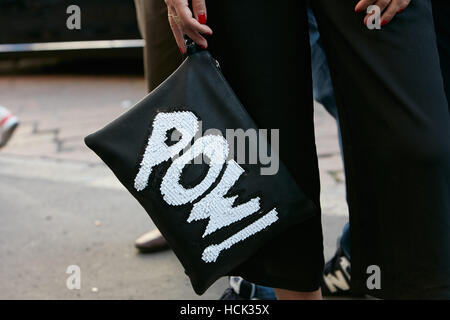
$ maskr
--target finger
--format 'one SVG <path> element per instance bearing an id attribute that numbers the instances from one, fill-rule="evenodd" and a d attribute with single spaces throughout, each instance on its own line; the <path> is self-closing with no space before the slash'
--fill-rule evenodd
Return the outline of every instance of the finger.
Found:
<path id="1" fill-rule="evenodd" d="M 192 18 L 191 13 L 189 18 L 186 17 L 187 13 L 186 12 L 180 16 L 182 11 L 182 10 L 176 12 L 179 18 L 180 17 L 180 21 L 179 26 L 184 34 L 188 35 L 194 42 L 203 48 L 206 49 L 208 46 L 207 40 L 205 39 L 203 35 L 212 35 L 212 30 L 208 26 L 200 24 L 196 19 Z"/>
<path id="2" fill-rule="evenodd" d="M 168 16 L 170 26 L 171 28 L 177 44 L 181 53 L 184 54 L 186 50 L 185 46 L 184 35 L 182 31 L 172 16 L 175 15 L 174 10 L 172 7 L 168 7 L 168 11 L 169 17 Z"/>
<path id="3" fill-rule="evenodd" d="M 400 3 L 397 1 L 392 1 L 390 5 L 388 7 L 384 12 L 381 18 L 381 26 L 385 26 L 387 24 L 393 19 L 396 14 L 400 9 Z"/>
<path id="4" fill-rule="evenodd" d="M 192 17 L 192 13 L 189 8 L 182 7 L 180 8 L 175 7 L 175 9 L 177 13 L 181 20 L 183 28 L 195 30 L 197 32 L 202 33 L 200 34 L 212 35 L 213 32 L 212 32 L 211 28 L 206 25 L 202 24 L 194 18 Z"/>
<path id="5" fill-rule="evenodd" d="M 396 2 L 395 1 L 389 0 L 377 0 L 375 4 L 377 6 L 380 8 L 380 12 L 382 12 L 388 8 L 392 2 Z"/>
<path id="6" fill-rule="evenodd" d="M 377 0 L 363 0 L 359 1 L 355 8 L 355 12 L 365 12 L 369 6 L 374 4 Z"/>
<path id="7" fill-rule="evenodd" d="M 179 19 L 179 26 L 183 33 L 187 35 L 197 44 L 203 48 L 207 48 L 207 43 L 206 39 L 201 34 L 211 35 L 212 31 L 209 27 L 198 22 L 193 16 L 188 4 L 187 0 L 172 0 L 173 5 L 173 9 L 176 13 Z"/>
<path id="8" fill-rule="evenodd" d="M 399 14 L 403 12 L 409 5 L 411 1 L 412 0 L 403 0 L 402 2 L 401 0 L 400 8 L 397 13 Z"/>
<path id="9" fill-rule="evenodd" d="M 183 31 L 187 31 L 184 29 L 192 29 L 200 33 L 210 35 L 212 34 L 212 30 L 208 26 L 204 25 L 199 22 L 192 16 L 192 12 L 188 6 L 187 1 L 181 0 L 173 0 L 174 7 L 176 14 L 180 17 Z"/>
<path id="10" fill-rule="evenodd" d="M 195 17 L 200 24 L 206 24 L 207 19 L 207 15 L 206 6 L 205 0 L 192 0 L 192 6 L 194 14 Z"/>

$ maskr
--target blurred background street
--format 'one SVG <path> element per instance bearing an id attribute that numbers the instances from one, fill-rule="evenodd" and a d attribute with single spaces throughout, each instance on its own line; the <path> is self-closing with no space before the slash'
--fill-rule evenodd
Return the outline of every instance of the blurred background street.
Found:
<path id="1" fill-rule="evenodd" d="M 140 255 L 133 246 L 134 238 L 154 227 L 146 213 L 95 155 L 84 145 L 83 138 L 106 124 L 124 112 L 144 96 L 146 91 L 140 60 L 101 63 L 97 60 L 63 62 L 65 61 L 41 60 L 20 60 L 0 64 L 0 102 L 20 118 L 21 124 L 8 145 L 0 151 L 0 299 L 198 299 L 175 256 L 170 251 L 151 255 Z M 343 172 L 339 152 L 335 122 L 320 105 L 316 105 L 316 128 L 322 183 L 323 218 L 327 260 L 334 253 L 336 241 L 347 218 Z M 66 267 L 77 264 L 81 269 L 81 290 L 67 290 L 66 285 Z M 200 299 L 217 299 L 227 285 L 223 278 Z"/>

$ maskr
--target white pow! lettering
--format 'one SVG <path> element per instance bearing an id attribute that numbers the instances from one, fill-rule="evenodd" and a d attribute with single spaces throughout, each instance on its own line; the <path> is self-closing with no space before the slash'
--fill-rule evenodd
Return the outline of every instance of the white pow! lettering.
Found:
<path id="1" fill-rule="evenodd" d="M 223 137 L 217 136 L 206 136 L 198 139 L 190 149 L 184 154 L 173 162 L 167 171 L 163 179 L 161 186 L 161 192 L 166 202 L 171 205 L 177 206 L 186 204 L 194 201 L 200 197 L 203 193 L 207 191 L 216 180 L 219 175 L 228 155 L 228 146 L 226 141 Z M 179 183 L 184 167 L 191 161 L 201 154 L 206 155 L 210 160 L 207 176 L 195 188 L 186 189 Z"/>
<path id="2" fill-rule="evenodd" d="M 135 189 L 138 191 L 142 191 L 147 187 L 149 178 L 153 167 L 175 156 L 186 147 L 195 135 L 198 130 L 198 122 L 196 116 L 189 112 L 176 112 L 171 114 L 163 113 L 159 113 L 155 118 L 153 124 L 153 130 L 148 142 L 142 161 L 140 165 L 140 169 L 135 179 Z M 169 147 L 165 142 L 166 140 L 166 132 L 174 128 L 182 134 L 181 140 L 177 143 Z"/>
<path id="3" fill-rule="evenodd" d="M 185 154 L 173 161 L 163 178 L 160 189 L 163 198 L 169 205 L 178 206 L 192 203 L 203 195 L 213 184 L 217 180 L 224 165 L 226 165 L 226 169 L 217 186 L 194 205 L 188 218 L 187 223 L 204 219 L 210 219 L 203 235 L 204 237 L 245 218 L 254 214 L 260 210 L 260 198 L 256 197 L 243 204 L 233 207 L 237 196 L 226 198 L 225 196 L 238 180 L 240 176 L 244 173 L 244 169 L 233 160 L 226 162 L 228 156 L 229 148 L 227 141 L 221 136 L 207 135 L 196 140 L 194 144 Z M 198 120 L 192 112 L 175 112 L 173 113 L 158 113 L 153 123 L 153 131 L 148 141 L 140 167 L 139 171 L 135 179 L 135 189 L 142 192 L 148 185 L 148 180 L 154 167 L 178 155 L 183 149 L 187 147 L 199 129 Z M 212 245 L 206 248 L 202 255 L 202 260 L 208 263 L 215 262 L 222 251 L 230 249 L 234 245 L 267 228 L 278 220 L 278 214 L 275 208 L 268 213 L 221 243 Z M 180 184 L 180 180 L 184 167 L 192 160 L 202 154 L 210 159 L 208 172 L 205 178 L 195 187 L 187 189 Z M 165 141 L 168 131 L 174 128 L 182 134 L 181 140 L 172 146 L 168 146 Z"/>
<path id="4" fill-rule="evenodd" d="M 222 251 L 228 249 L 239 242 L 242 241 L 266 228 L 278 220 L 277 212 L 275 208 L 273 210 L 255 222 L 251 224 L 228 239 L 217 245 L 212 245 L 206 248 L 203 253 L 202 259 L 206 262 L 215 262 Z"/>
<path id="5" fill-rule="evenodd" d="M 232 206 L 237 197 L 225 198 L 224 196 L 237 181 L 244 171 L 233 159 L 228 164 L 224 174 L 221 180 L 214 190 L 213 190 L 200 201 L 194 205 L 187 222 L 210 218 L 203 237 L 242 219 L 256 212 L 260 209 L 260 199 L 257 197 L 244 204 L 242 204 L 233 208 Z"/>

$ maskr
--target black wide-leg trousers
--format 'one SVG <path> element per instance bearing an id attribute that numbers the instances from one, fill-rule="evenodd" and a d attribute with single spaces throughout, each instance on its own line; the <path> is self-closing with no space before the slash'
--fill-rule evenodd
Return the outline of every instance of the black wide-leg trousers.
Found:
<path id="1" fill-rule="evenodd" d="M 413 0 L 407 9 L 381 30 L 369 30 L 363 23 L 364 14 L 354 13 L 355 0 L 312 0 L 313 5 L 329 63 L 338 106 L 343 140 L 350 215 L 352 250 L 352 287 L 356 291 L 383 298 L 450 298 L 450 119 L 438 51 L 430 0 Z M 319 207 L 320 186 L 314 136 L 310 57 L 305 1 L 293 0 L 264 1 L 252 0 L 207 1 L 208 23 L 215 33 L 209 40 L 211 53 L 219 60 L 225 76 L 259 127 L 280 129 L 280 156 L 303 190 Z M 311 291 L 318 288 L 323 266 L 323 254 L 320 212 L 315 217 L 292 228 L 265 247 L 236 271 L 247 279 L 268 286 L 301 291 Z M 381 288 L 370 289 L 366 284 L 373 273 L 371 266 L 380 267 Z"/>

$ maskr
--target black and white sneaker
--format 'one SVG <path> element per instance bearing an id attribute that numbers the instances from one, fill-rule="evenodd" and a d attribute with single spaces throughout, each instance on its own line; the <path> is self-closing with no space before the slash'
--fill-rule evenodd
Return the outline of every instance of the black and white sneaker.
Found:
<path id="1" fill-rule="evenodd" d="M 321 283 L 321 287 L 323 296 L 359 296 L 352 293 L 350 284 L 351 278 L 351 267 L 350 258 L 349 260 L 340 246 L 339 246 L 335 254 L 331 260 L 326 263 Z M 252 300 L 255 296 L 255 284 L 245 280 L 240 277 L 230 277 L 229 280 L 230 286 L 221 296 L 220 300 Z"/>
<path id="2" fill-rule="evenodd" d="M 322 292 L 323 296 L 352 296 L 350 284 L 351 276 L 351 265 L 350 261 L 344 253 L 341 247 L 339 246 L 333 258 L 325 264 L 324 272 L 321 285 Z"/>
<path id="3" fill-rule="evenodd" d="M 233 277 L 229 277 L 229 286 L 221 296 L 220 300 L 251 300 L 255 299 L 255 292 L 256 288 L 255 284 L 245 280 L 241 277 L 231 276 Z"/>

